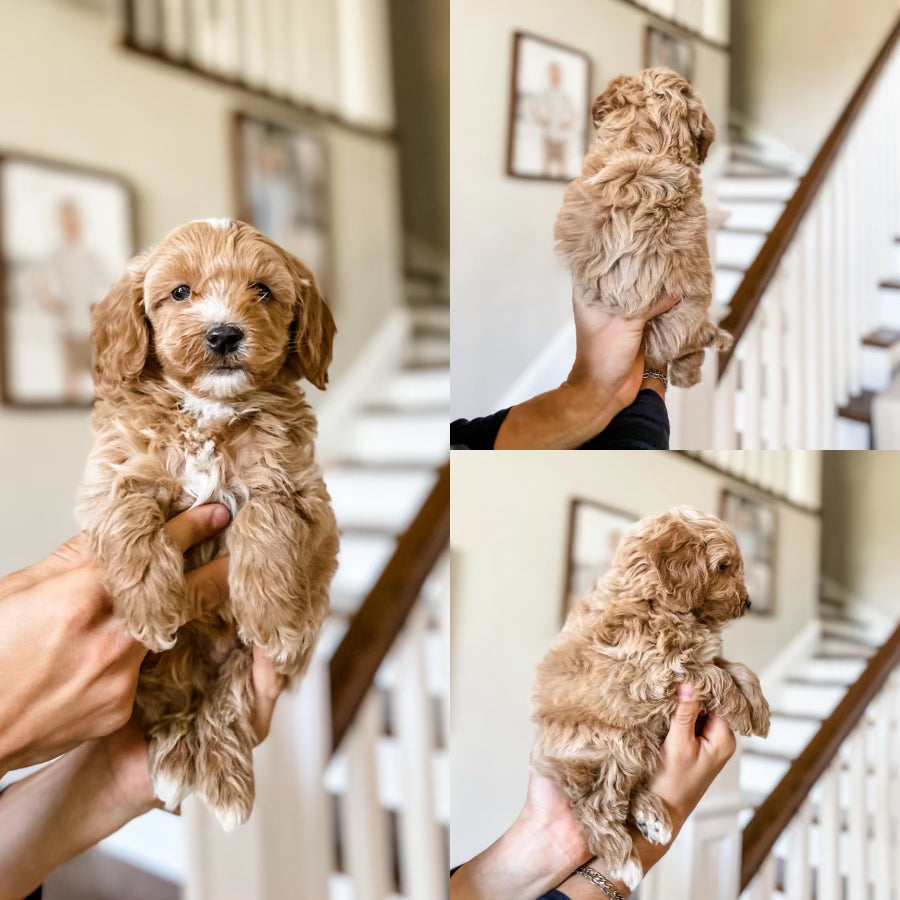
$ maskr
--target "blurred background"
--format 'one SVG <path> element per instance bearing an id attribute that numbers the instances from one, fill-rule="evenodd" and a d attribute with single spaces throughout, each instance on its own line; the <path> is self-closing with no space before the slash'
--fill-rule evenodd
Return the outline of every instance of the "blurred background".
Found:
<path id="1" fill-rule="evenodd" d="M 272 736 L 258 752 L 258 802 L 251 823 L 226 838 L 202 811 L 188 804 L 181 818 L 154 812 L 55 874 L 46 887 L 46 900 L 288 898 L 439 897 L 445 890 L 448 807 L 446 771 L 446 479 L 449 378 L 448 236 L 449 192 L 447 0 L 34 0 L 0 0 L 0 58 L 7 75 L 0 87 L 0 443 L 0 574 L 30 564 L 76 531 L 72 501 L 91 440 L 88 309 L 121 273 L 128 258 L 186 220 L 241 216 L 308 262 L 325 293 L 339 325 L 330 383 L 325 394 L 305 386 L 320 421 L 319 453 L 342 531 L 341 557 L 321 652 L 303 689 L 280 701 Z"/>
<path id="2" fill-rule="evenodd" d="M 511 824 L 524 802 L 533 732 L 529 698 L 535 670 L 573 601 L 585 595 L 606 570 L 620 535 L 636 520 L 685 503 L 722 518 L 735 531 L 745 564 L 752 611 L 724 630 L 724 657 L 748 664 L 759 676 L 773 714 L 769 738 L 739 739 L 738 752 L 713 785 L 663 861 L 641 884 L 640 899 L 734 900 L 750 885 L 746 898 L 821 897 L 829 884 L 835 897 L 854 897 L 847 885 L 857 880 L 860 896 L 870 896 L 877 878 L 886 898 L 899 891 L 897 811 L 892 792 L 900 788 L 900 566 L 896 551 L 900 537 L 893 501 L 900 491 L 900 456 L 886 453 L 785 451 L 736 453 L 609 452 L 599 462 L 591 454 L 453 454 L 451 547 L 453 574 L 451 862 L 458 866 L 490 844 Z"/>
<path id="3" fill-rule="evenodd" d="M 668 393 L 673 449 L 855 449 L 900 447 L 900 379 L 900 223 L 898 105 L 897 3 L 893 0 L 860 0 L 851 10 L 840 0 L 570 0 L 550 4 L 536 0 L 458 1 L 451 9 L 451 71 L 453 379 L 451 417 L 482 416 L 556 386 L 566 377 L 574 357 L 570 279 L 553 248 L 553 228 L 567 182 L 580 173 L 580 161 L 595 132 L 588 116 L 592 101 L 615 77 L 658 65 L 674 68 L 692 83 L 718 133 L 702 172 L 715 277 L 712 316 L 737 337 L 734 355 L 708 359 L 702 386 Z M 824 359 L 828 373 L 818 391 L 809 382 Z"/>

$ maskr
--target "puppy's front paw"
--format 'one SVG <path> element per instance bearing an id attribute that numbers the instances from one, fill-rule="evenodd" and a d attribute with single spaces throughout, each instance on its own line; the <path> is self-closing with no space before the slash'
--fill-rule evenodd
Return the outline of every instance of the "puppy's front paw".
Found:
<path id="1" fill-rule="evenodd" d="M 769 705 L 762 693 L 758 691 L 748 697 L 748 704 L 750 708 L 750 721 L 753 734 L 757 735 L 764 738 L 768 736 L 770 725 L 770 710 Z"/>
<path id="2" fill-rule="evenodd" d="M 643 869 L 638 859 L 633 856 L 621 865 L 613 865 L 608 868 L 607 875 L 610 879 L 623 882 L 628 886 L 629 890 L 633 891 L 640 883 L 643 877 Z"/>
<path id="3" fill-rule="evenodd" d="M 631 806 L 631 815 L 638 830 L 649 842 L 661 845 L 668 844 L 672 838 L 672 825 L 667 811 L 662 801 L 658 796 L 647 790 L 644 790 L 632 797 Z"/>
<path id="4" fill-rule="evenodd" d="M 697 384 L 701 379 L 701 370 L 705 356 L 704 351 L 700 350 L 679 358 L 669 363 L 668 374 L 669 381 L 675 386 L 683 388 L 689 388 Z"/>
<path id="5" fill-rule="evenodd" d="M 118 558 L 105 565 L 106 585 L 113 600 L 115 610 L 134 638 L 155 652 L 171 649 L 175 642 L 177 630 L 186 619 L 186 589 L 184 575 L 184 559 L 181 553 L 160 534 L 132 541 Z"/>
<path id="6" fill-rule="evenodd" d="M 197 745 L 191 734 L 183 726 L 169 728 L 161 727 L 154 729 L 150 739 L 149 753 L 150 771 L 155 795 L 169 811 L 175 810 L 192 791 L 196 777 L 195 764 Z"/>

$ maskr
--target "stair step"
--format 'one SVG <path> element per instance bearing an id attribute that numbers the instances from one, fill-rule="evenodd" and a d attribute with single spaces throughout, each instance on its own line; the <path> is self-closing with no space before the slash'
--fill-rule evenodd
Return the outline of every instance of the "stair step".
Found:
<path id="1" fill-rule="evenodd" d="M 414 338 L 409 350 L 406 365 L 407 370 L 419 367 L 433 368 L 438 366 L 449 367 L 450 361 L 450 350 L 448 337 L 429 337 Z"/>
<path id="2" fill-rule="evenodd" d="M 753 197 L 770 199 L 787 200 L 793 196 L 799 180 L 793 177 L 776 174 L 767 175 L 751 174 L 735 174 L 723 177 L 720 181 L 719 196 L 721 200 L 730 202 L 733 198 L 744 197 Z"/>
<path id="3" fill-rule="evenodd" d="M 862 341 L 865 346 L 884 348 L 892 348 L 900 343 L 900 330 L 888 327 L 881 327 L 871 332 L 863 337 Z"/>
<path id="4" fill-rule="evenodd" d="M 874 649 L 878 641 L 870 635 L 868 628 L 865 624 L 855 620 L 831 617 L 822 619 L 822 635 L 828 637 L 837 637 L 865 645 Z"/>
<path id="5" fill-rule="evenodd" d="M 434 465 L 441 465 L 447 456 L 449 445 L 449 429 L 447 413 L 411 416 L 381 413 L 369 413 L 360 415 L 352 425 L 348 444 L 352 457 L 377 462 L 395 461 L 400 464 L 410 461 L 432 460 Z"/>
<path id="6" fill-rule="evenodd" d="M 867 661 L 865 657 L 842 657 L 834 656 L 826 659 L 816 655 L 796 666 L 791 673 L 791 677 L 831 680 L 842 683 L 848 686 L 856 681 L 865 668 Z"/>
<path id="7" fill-rule="evenodd" d="M 365 597 L 378 578 L 393 554 L 396 546 L 396 540 L 393 536 L 366 534 L 342 534 L 338 560 L 339 566 L 332 582 L 332 591 L 336 597 Z"/>
<path id="8" fill-rule="evenodd" d="M 825 653 L 847 654 L 858 653 L 863 654 L 865 658 L 869 658 L 875 651 L 874 647 L 867 643 L 862 643 L 854 641 L 847 641 L 839 637 L 830 637 L 823 635 L 818 652 Z"/>
<path id="9" fill-rule="evenodd" d="M 770 719 L 778 718 L 798 722 L 816 723 L 820 724 L 825 718 L 824 716 L 808 711 L 779 708 L 774 708 L 770 710 Z"/>
<path id="10" fill-rule="evenodd" d="M 872 405 L 875 395 L 873 391 L 865 390 L 851 397 L 847 403 L 839 408 L 838 413 L 840 417 L 848 419 L 868 425 L 871 425 L 871 417 Z"/>
<path id="11" fill-rule="evenodd" d="M 716 256 L 717 266 L 729 265 L 747 268 L 755 259 L 766 240 L 767 234 L 756 230 L 752 231 L 734 230 L 723 228 L 718 231 L 716 237 Z"/>
<path id="12" fill-rule="evenodd" d="M 893 329 L 900 328 L 900 279 L 884 279 L 879 285 L 880 320 L 883 325 Z M 896 253 L 900 260 L 900 245 L 898 245 Z"/>
<path id="13" fill-rule="evenodd" d="M 741 268 L 725 266 L 717 264 L 715 272 L 714 289 L 714 298 L 717 303 L 728 304 L 744 278 L 745 270 Z"/>
<path id="14" fill-rule="evenodd" d="M 430 491 L 435 479 L 434 469 L 389 469 L 382 467 L 325 467 L 325 477 L 338 522 L 341 528 L 383 526 L 396 533 L 402 532 L 413 518 Z"/>
<path id="15" fill-rule="evenodd" d="M 383 402 L 401 404 L 409 406 L 420 405 L 427 406 L 442 402 L 449 410 L 450 390 L 450 375 L 448 367 L 439 367 L 429 370 L 419 371 L 401 370 L 388 377 L 384 384 L 377 387 L 370 398 L 374 402 Z"/>
<path id="16" fill-rule="evenodd" d="M 429 328 L 440 329 L 443 333 L 450 329 L 450 310 L 449 306 L 438 307 L 434 306 L 424 306 L 411 309 L 410 317 L 414 328 L 414 333 L 419 334 L 419 329 Z"/>
<path id="17" fill-rule="evenodd" d="M 748 198 L 738 198 L 728 201 L 720 201 L 721 207 L 730 213 L 726 223 L 727 228 L 740 227 L 759 228 L 767 232 L 772 229 L 782 214 L 786 203 L 780 199 L 762 200 L 750 197 Z"/>
<path id="18" fill-rule="evenodd" d="M 795 684 L 786 681 L 777 688 L 778 703 L 779 707 L 790 711 L 797 710 L 808 711 L 816 714 L 826 719 L 846 694 L 846 685 Z"/>

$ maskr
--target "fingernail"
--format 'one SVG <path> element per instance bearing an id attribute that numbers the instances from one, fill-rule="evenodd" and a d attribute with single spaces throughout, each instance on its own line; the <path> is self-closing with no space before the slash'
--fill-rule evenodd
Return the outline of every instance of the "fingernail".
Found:
<path id="1" fill-rule="evenodd" d="M 223 506 L 216 506 L 213 511 L 211 519 L 213 527 L 218 528 L 222 528 L 229 523 L 231 517 L 228 509 Z"/>
<path id="2" fill-rule="evenodd" d="M 694 697 L 694 686 L 688 683 L 683 683 L 678 686 L 677 696 L 679 701 L 683 702 L 692 700 Z"/>

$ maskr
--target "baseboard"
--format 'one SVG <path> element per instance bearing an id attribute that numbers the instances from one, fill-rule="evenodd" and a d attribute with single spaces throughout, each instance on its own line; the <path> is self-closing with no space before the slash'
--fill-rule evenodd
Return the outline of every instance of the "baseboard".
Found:
<path id="1" fill-rule="evenodd" d="M 760 681 L 764 694 L 781 683 L 788 672 L 798 663 L 810 657 L 819 639 L 821 632 L 821 621 L 817 618 L 806 624 L 801 630 L 765 669 L 760 676 Z"/>
<path id="2" fill-rule="evenodd" d="M 559 386 L 567 377 L 575 358 L 575 331 L 574 322 L 570 322 L 557 333 L 499 400 L 497 408 L 502 409 L 524 401 L 538 394 Z"/>
<path id="3" fill-rule="evenodd" d="M 343 443 L 343 431 L 354 409 L 364 400 L 374 384 L 396 368 L 397 360 L 401 357 L 410 332 L 410 315 L 408 309 L 404 307 L 393 310 L 353 363 L 328 390 L 320 403 L 316 405 L 319 435 L 318 447 L 320 457 L 326 459 L 329 455 L 338 454 Z"/>

